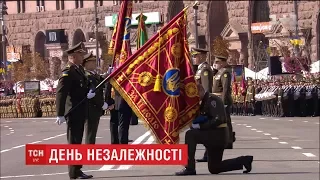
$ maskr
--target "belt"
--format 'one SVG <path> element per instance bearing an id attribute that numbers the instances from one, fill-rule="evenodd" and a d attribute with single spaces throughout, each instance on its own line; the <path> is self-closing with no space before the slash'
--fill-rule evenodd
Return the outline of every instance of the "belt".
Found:
<path id="1" fill-rule="evenodd" d="M 227 123 L 222 123 L 224 124 L 220 124 L 219 126 L 216 127 L 219 128 L 223 128 L 227 127 Z"/>

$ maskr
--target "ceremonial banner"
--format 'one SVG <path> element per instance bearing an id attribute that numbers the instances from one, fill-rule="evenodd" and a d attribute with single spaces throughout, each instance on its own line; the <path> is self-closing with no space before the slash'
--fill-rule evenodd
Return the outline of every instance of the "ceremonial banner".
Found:
<path id="1" fill-rule="evenodd" d="M 131 56 L 117 69 L 110 75 L 110 82 L 126 101 L 140 119 L 144 120 L 146 124 L 153 134 L 158 143 L 165 144 L 175 144 L 179 142 L 179 134 L 181 130 L 191 123 L 198 113 L 199 107 L 199 99 L 198 92 L 191 65 L 190 63 L 189 50 L 186 37 L 186 28 L 187 24 L 186 9 L 184 9 L 156 34 Z"/>
<path id="2" fill-rule="evenodd" d="M 232 67 L 233 78 L 233 82 L 241 82 L 242 80 L 242 79 L 244 72 L 244 66 L 242 65 L 234 65 L 230 66 Z"/>
<path id="3" fill-rule="evenodd" d="M 130 28 L 131 24 L 132 8 L 132 1 L 130 0 L 128 3 L 126 11 L 125 20 L 125 26 L 123 38 L 122 42 L 122 46 L 120 56 L 119 62 L 118 63 L 116 58 L 116 68 L 118 67 L 126 61 L 128 57 L 129 57 L 133 54 L 131 53 L 130 38 Z"/>
<path id="4" fill-rule="evenodd" d="M 131 25 L 131 14 L 129 17 L 130 20 L 127 19 L 127 11 L 132 14 L 132 0 L 126 0 L 122 1 L 120 10 L 118 18 L 116 23 L 114 29 L 110 43 L 108 51 L 108 54 L 113 55 L 113 66 L 111 67 L 114 67 L 115 62 L 116 58 L 118 60 L 120 57 L 121 50 L 123 45 L 124 34 L 128 34 L 128 32 L 126 33 L 125 31 L 126 27 L 126 23 L 128 23 L 128 21 Z"/>
<path id="5" fill-rule="evenodd" d="M 236 79 L 236 73 L 234 72 L 232 72 L 233 76 L 232 77 L 233 80 L 232 85 L 232 92 L 235 94 L 233 95 L 238 95 L 238 87 Z"/>
<path id="6" fill-rule="evenodd" d="M 137 50 L 145 44 L 145 43 L 148 39 L 147 30 L 146 32 L 145 22 L 147 19 L 146 15 L 145 17 L 141 12 L 140 15 L 135 19 L 137 19 L 139 23 L 138 22 L 137 35 Z"/>

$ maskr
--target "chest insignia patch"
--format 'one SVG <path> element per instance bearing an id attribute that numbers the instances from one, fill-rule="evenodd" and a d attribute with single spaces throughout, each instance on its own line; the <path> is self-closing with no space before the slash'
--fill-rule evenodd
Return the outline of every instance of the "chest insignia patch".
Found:
<path id="1" fill-rule="evenodd" d="M 211 104 L 215 109 L 216 107 L 216 101 L 212 101 Z"/>

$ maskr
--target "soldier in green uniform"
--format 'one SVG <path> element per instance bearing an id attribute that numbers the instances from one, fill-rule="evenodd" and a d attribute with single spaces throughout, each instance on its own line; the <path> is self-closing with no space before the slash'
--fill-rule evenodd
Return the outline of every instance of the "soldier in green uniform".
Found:
<path id="1" fill-rule="evenodd" d="M 218 71 L 214 77 L 213 76 L 213 80 L 212 93 L 220 97 L 223 101 L 226 107 L 225 109 L 227 117 L 227 123 L 229 130 L 230 135 L 229 136 L 230 139 L 227 148 L 232 150 L 233 146 L 233 142 L 235 141 L 235 134 L 232 127 L 230 111 L 231 111 L 232 102 L 231 91 L 232 93 L 231 80 L 231 68 L 227 63 L 227 57 L 217 56 L 216 55 L 215 60 L 216 67 Z M 207 150 L 206 150 L 202 159 L 197 159 L 197 162 L 207 162 L 208 158 L 207 157 Z M 196 75 L 197 80 L 199 76 Z M 203 88 L 207 91 L 205 87 Z M 201 83 L 202 85 L 202 80 Z"/>
<path id="2" fill-rule="evenodd" d="M 247 111 L 246 110 L 247 115 L 253 116 L 254 114 L 255 109 L 254 108 L 254 104 L 255 88 L 253 82 L 251 78 L 248 78 L 248 85 L 246 95 Z"/>
<path id="3" fill-rule="evenodd" d="M 217 70 L 218 68 L 218 72 L 213 78 L 213 82 L 212 93 L 213 93 L 219 96 L 223 101 L 226 107 L 225 109 L 227 117 L 227 122 L 229 130 L 230 135 L 229 137 L 230 139 L 227 148 L 232 150 L 233 146 L 233 142 L 235 141 L 235 134 L 233 131 L 233 129 L 231 121 L 230 110 L 232 103 L 231 90 L 232 92 L 231 81 L 231 77 L 232 79 L 231 72 L 231 68 L 228 64 L 227 61 L 227 57 L 221 56 L 217 56 L 216 54 L 215 58 L 215 62 Z"/>
<path id="4" fill-rule="evenodd" d="M 181 171 L 174 174 L 178 176 L 196 175 L 195 162 L 195 156 L 196 148 L 197 144 L 203 144 L 207 148 L 208 154 L 208 169 L 211 174 L 219 174 L 219 173 L 237 170 L 241 170 L 245 169 L 242 173 L 248 173 L 251 171 L 252 167 L 253 156 L 242 156 L 235 158 L 231 159 L 223 160 L 223 155 L 225 148 L 229 143 L 229 129 L 227 124 L 228 118 L 225 112 L 225 103 L 217 96 L 208 92 L 205 92 L 202 86 L 198 84 L 199 96 L 201 100 L 200 113 L 201 115 L 194 120 L 191 129 L 186 132 L 185 137 L 185 142 L 188 146 L 188 163 L 185 168 Z"/>
<path id="5" fill-rule="evenodd" d="M 198 68 L 196 72 L 196 78 L 200 84 L 204 87 L 205 91 L 207 91 L 211 93 L 212 89 L 212 81 L 213 73 L 212 69 L 206 60 L 207 60 L 207 54 L 208 50 L 196 48 L 192 48 L 191 54 L 193 55 L 195 65 L 198 65 Z"/>
<path id="6" fill-rule="evenodd" d="M 95 91 L 96 95 L 96 96 L 88 101 L 88 117 L 87 117 L 85 126 L 86 132 L 86 138 L 85 140 L 86 144 L 95 144 L 96 140 L 96 137 L 98 129 L 99 122 L 102 115 L 103 110 L 104 110 L 108 109 L 108 105 L 104 100 L 103 89 L 101 88 Z M 102 82 L 104 78 L 95 72 L 96 66 L 96 57 L 92 55 L 92 51 L 90 53 L 85 55 L 83 61 L 83 65 L 86 72 L 86 75 L 89 81 L 89 85 L 90 89 L 94 89 L 96 86 Z"/>
<path id="7" fill-rule="evenodd" d="M 68 54 L 68 62 L 66 66 L 62 71 L 62 75 L 59 79 L 56 92 L 56 107 L 57 119 L 56 123 L 60 125 L 65 122 L 67 123 L 67 138 L 69 144 L 81 144 L 83 138 L 85 119 L 86 119 L 88 106 L 87 101 L 86 101 L 80 105 L 72 112 L 66 118 L 64 117 L 69 110 L 74 107 L 82 101 L 86 97 L 89 99 L 93 98 L 95 95 L 88 87 L 88 81 L 84 69 L 81 65 L 83 61 L 83 56 L 85 52 L 83 43 L 82 42 L 69 49 L 65 52 Z M 69 175 L 70 179 L 89 179 L 93 177 L 92 175 L 86 175 L 81 171 L 82 165 L 69 165 Z"/>

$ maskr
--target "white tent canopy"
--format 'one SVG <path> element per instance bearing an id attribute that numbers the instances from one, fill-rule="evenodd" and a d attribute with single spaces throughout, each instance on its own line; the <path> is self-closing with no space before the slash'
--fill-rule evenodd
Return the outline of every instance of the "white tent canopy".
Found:
<path id="1" fill-rule="evenodd" d="M 319 68 L 320 64 L 320 60 L 317 61 L 311 64 L 311 68 L 310 73 L 315 73 L 320 72 L 320 66 Z"/>
<path id="2" fill-rule="evenodd" d="M 52 86 L 53 84 L 53 88 L 56 88 L 58 84 L 58 80 L 54 81 L 50 79 L 46 79 L 42 81 L 40 81 L 40 90 L 43 91 L 48 91 L 51 84 Z M 14 89 L 16 93 L 22 93 L 24 92 L 23 83 L 24 82 L 20 81 L 16 83 L 15 83 L 13 87 L 13 89 Z M 34 79 L 33 79 L 33 81 L 38 81 Z"/>

